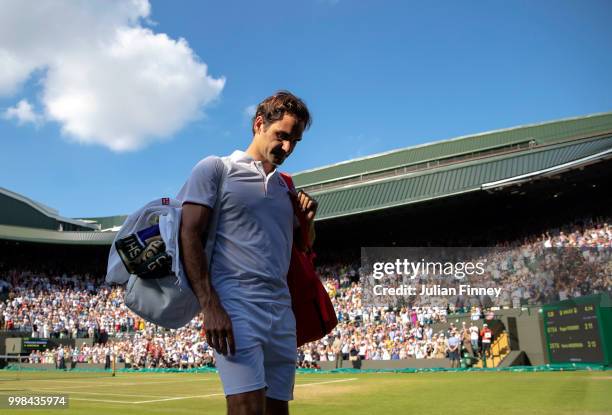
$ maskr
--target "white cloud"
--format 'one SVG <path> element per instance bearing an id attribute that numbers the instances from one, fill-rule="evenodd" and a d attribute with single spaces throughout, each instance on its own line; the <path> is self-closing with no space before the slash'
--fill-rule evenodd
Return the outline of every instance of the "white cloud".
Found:
<path id="1" fill-rule="evenodd" d="M 2 117 L 8 120 L 12 119 L 16 120 L 18 125 L 22 125 L 28 123 L 32 123 L 38 126 L 42 121 L 42 116 L 36 113 L 30 103 L 25 99 L 23 99 L 16 104 L 16 105 L 5 110 Z"/>
<path id="2" fill-rule="evenodd" d="M 245 108 L 244 113 L 247 117 L 251 118 L 255 115 L 257 107 L 257 105 L 250 105 Z"/>
<path id="3" fill-rule="evenodd" d="M 102 145 L 116 151 L 136 150 L 156 141 L 166 139 L 191 121 L 201 116 L 204 108 L 219 97 L 225 83 L 224 77 L 214 78 L 207 73 L 207 65 L 197 57 L 184 39 L 175 40 L 141 25 L 149 19 L 150 7 L 148 0 L 90 0 L 86 1 L 66 0 L 39 0 L 34 4 L 17 0 L 4 0 L 0 17 L 0 95 L 16 94 L 35 69 L 43 69 L 44 74 L 41 80 L 41 105 L 44 109 L 45 119 L 58 122 L 66 136 L 77 142 Z"/>

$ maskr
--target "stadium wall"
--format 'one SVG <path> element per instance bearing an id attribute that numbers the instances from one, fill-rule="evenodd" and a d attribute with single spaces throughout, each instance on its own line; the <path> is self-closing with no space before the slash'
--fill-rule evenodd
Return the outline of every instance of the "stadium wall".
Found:
<path id="1" fill-rule="evenodd" d="M 405 359 L 403 360 L 365 360 L 361 361 L 360 369 L 395 369 L 418 368 L 450 368 L 450 361 L 447 359 Z M 326 361 L 324 362 L 320 362 L 321 370 L 331 370 L 336 368 L 336 361 Z M 353 362 L 348 360 L 343 360 L 341 368 L 353 368 Z"/>
<path id="2" fill-rule="evenodd" d="M 70 369 L 103 370 L 106 368 L 104 363 L 99 364 L 79 363 L 73 363 L 67 360 L 66 365 L 68 369 Z M 57 369 L 54 364 L 27 364 L 27 369 L 30 370 L 53 371 Z"/>
<path id="3" fill-rule="evenodd" d="M 499 310 L 495 311 L 495 320 L 501 321 L 504 330 L 508 332 L 510 339 L 510 346 L 512 351 L 523 351 L 526 355 L 532 365 L 541 365 L 549 363 L 546 352 L 546 345 L 544 333 L 543 319 L 538 307 L 531 307 L 522 309 L 513 309 Z M 461 327 L 463 321 L 469 326 L 471 323 L 471 316 L 467 314 L 458 316 L 450 316 L 446 323 L 437 323 L 433 325 L 434 332 L 443 331 L 447 330 L 452 322 L 457 327 Z M 478 319 L 478 325 L 481 326 L 483 321 Z"/>
<path id="4" fill-rule="evenodd" d="M 29 353 L 29 351 L 23 349 L 22 344 L 23 338 L 30 338 L 30 332 L 20 332 L 8 331 L 10 332 L 0 333 L 0 355 Z M 56 345 L 75 347 L 81 348 L 83 345 L 92 346 L 93 344 L 93 338 L 52 338 L 51 341 Z"/>
<path id="5" fill-rule="evenodd" d="M 539 312 L 535 314 L 525 314 L 514 317 L 516 320 L 516 337 L 518 349 L 525 352 L 531 365 L 540 365 L 547 364 L 548 360 L 546 356 L 546 349 L 544 333 L 543 320 Z M 502 319 L 508 328 L 508 316 Z"/>

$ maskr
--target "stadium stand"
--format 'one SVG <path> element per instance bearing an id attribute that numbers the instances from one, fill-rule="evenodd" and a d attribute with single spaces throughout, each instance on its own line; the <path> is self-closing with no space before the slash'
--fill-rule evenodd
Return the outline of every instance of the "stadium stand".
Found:
<path id="1" fill-rule="evenodd" d="M 178 330 L 166 330 L 145 322 L 130 312 L 122 302 L 123 288 L 107 286 L 102 275 L 49 272 L 11 269 L 3 262 L 1 275 L 6 299 L 0 306 L 0 329 L 24 332 L 34 338 L 65 339 L 87 338 L 93 341 L 80 347 L 65 347 L 64 353 L 72 362 L 104 364 L 112 346 L 120 362 L 132 367 L 194 367 L 213 364 L 212 352 L 206 343 L 201 318 L 196 318 L 187 326 Z M 350 360 L 351 350 L 362 360 L 388 360 L 445 358 L 451 336 L 458 336 L 465 351 L 476 358 L 481 353 L 483 320 L 486 309 L 481 298 L 472 298 L 473 304 L 466 304 L 460 296 L 442 308 L 417 303 L 398 309 L 366 306 L 362 301 L 359 265 L 336 263 L 321 265 L 318 269 L 337 311 L 339 325 L 329 336 L 300 348 L 298 364 L 302 367 L 316 367 L 320 361 Z M 514 265 L 496 277 L 489 273 L 482 279 L 507 287 L 504 291 L 510 294 L 493 307 L 519 307 L 544 301 L 556 301 L 610 290 L 612 229 L 607 222 L 595 222 L 585 228 L 570 226 L 571 232 L 547 233 L 528 242 L 509 249 Z M 554 280 L 556 287 L 541 287 L 537 285 L 522 285 L 514 276 L 527 275 L 524 271 L 542 258 L 557 258 L 546 255 L 554 249 L 568 249 L 573 259 L 571 268 L 562 267 L 564 274 Z M 434 323 L 446 322 L 448 315 L 470 314 L 473 324 L 433 331 Z M 59 363 L 58 350 L 36 351 L 30 354 L 30 363 Z M 589 275 L 585 278 L 567 278 L 571 275 Z M 494 343 L 492 350 L 507 348 Z M 550 268 L 559 268 L 557 263 Z"/>

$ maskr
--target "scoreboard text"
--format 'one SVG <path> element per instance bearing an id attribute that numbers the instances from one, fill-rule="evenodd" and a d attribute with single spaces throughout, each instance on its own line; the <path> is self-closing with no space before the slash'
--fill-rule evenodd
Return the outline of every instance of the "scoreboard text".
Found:
<path id="1" fill-rule="evenodd" d="M 579 362 L 590 363 L 603 362 L 604 358 L 597 314 L 597 306 L 593 304 L 575 304 L 556 308 L 545 309 L 544 316 L 545 328 L 548 340 L 549 355 L 552 363 Z"/>

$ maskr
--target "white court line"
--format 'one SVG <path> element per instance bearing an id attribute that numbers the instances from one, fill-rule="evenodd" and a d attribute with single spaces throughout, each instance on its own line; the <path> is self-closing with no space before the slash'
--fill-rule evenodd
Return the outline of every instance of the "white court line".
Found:
<path id="1" fill-rule="evenodd" d="M 79 398 L 75 398 L 69 397 L 69 400 L 83 401 L 100 402 L 114 403 L 127 404 L 138 404 L 154 402 L 172 400 L 184 399 L 193 398 L 201 398 L 225 395 L 221 393 L 215 394 L 203 395 L 184 397 L 180 397 L 164 399 L 156 400 L 141 401 L 131 402 L 125 401 L 109 400 L 97 399 Z"/>
<path id="2" fill-rule="evenodd" d="M 195 398 L 201 398 L 215 396 L 220 396 L 225 394 L 220 393 L 216 394 L 202 395 L 190 396 L 176 397 L 172 398 L 160 399 L 144 401 L 134 402 L 135 403 L 148 403 L 165 401 L 176 400 L 188 399 Z M 347 379 L 340 379 L 328 381 L 320 382 L 316 382 L 312 383 L 295 385 L 295 387 L 316 385 L 334 383 L 344 382 L 357 380 L 357 378 L 349 378 Z"/>
<path id="3" fill-rule="evenodd" d="M 74 398 L 70 397 L 69 400 L 82 401 L 101 402 L 111 403 L 130 404 L 134 402 L 119 401 L 115 400 L 90 399 L 82 398 Z"/>
<path id="4" fill-rule="evenodd" d="M 190 396 L 186 396 L 170 398 L 151 400 L 144 401 L 130 402 L 134 404 L 139 404 L 157 402 L 165 401 L 178 400 L 196 398 L 205 398 L 215 396 L 225 396 L 224 393 L 216 393 L 214 394 L 202 395 Z"/>
<path id="5" fill-rule="evenodd" d="M 88 387 L 123 386 L 144 385 L 159 384 L 178 383 L 191 382 L 212 381 L 217 379 L 215 378 L 204 378 L 200 379 L 190 379 L 182 380 L 151 382 L 146 381 L 138 382 L 114 382 L 110 380 L 106 382 L 100 382 L 100 379 L 96 382 L 83 382 L 79 380 L 70 381 L 68 380 L 40 379 L 36 380 L 37 379 L 28 380 L 24 379 L 23 381 L 30 382 L 42 382 L 65 383 L 86 383 L 86 385 L 74 386 L 69 386 L 70 388 L 77 387 L 81 387 L 86 388 Z"/>
<path id="6" fill-rule="evenodd" d="M 140 397 L 159 398 L 165 398 L 169 396 L 150 395 L 140 394 L 120 394 L 114 393 L 94 392 L 74 391 L 70 391 L 69 394 L 97 395 L 110 396 Z M 37 388 L 36 391 L 41 390 L 53 392 L 63 392 L 65 389 L 43 388 Z"/>
<path id="7" fill-rule="evenodd" d="M 109 400 L 97 399 L 79 398 L 75 398 L 69 397 L 69 399 L 79 401 L 105 402 L 110 403 L 133 404 L 139 404 L 159 402 L 188 399 L 199 398 L 204 398 L 216 396 L 224 396 L 224 393 L 216 393 L 214 394 L 201 395 L 189 396 L 184 396 L 158 399 L 132 402 L 125 401 Z M 339 379 L 335 380 L 295 385 L 296 387 L 300 387 L 324 384 L 344 382 L 357 380 L 357 378 L 349 378 L 345 379 Z M 77 393 L 87 393 L 85 392 L 74 392 Z M 142 394 L 137 396 L 143 396 Z M 111 395 L 109 394 L 103 394 L 106 395 Z"/>
<path id="8" fill-rule="evenodd" d="M 85 378 L 65 379 L 50 378 L 46 379 L 29 379 L 25 378 L 21 379 L 13 379 L 18 380 L 35 381 L 42 382 L 51 381 L 63 383 L 73 383 L 77 382 L 92 383 L 96 383 L 105 380 L 113 380 L 121 378 L 123 379 L 123 376 L 112 377 L 110 376 L 96 377 Z M 146 379 L 154 379 L 152 380 L 164 379 L 164 377 L 148 377 L 147 375 Z M 209 378 L 200 378 L 203 379 L 215 379 L 218 377 L 211 377 Z M 197 379 L 187 379 L 187 381 L 193 381 Z M 130 379 L 124 379 L 127 380 L 132 380 Z"/>
<path id="9" fill-rule="evenodd" d="M 330 379 L 330 377 L 325 377 L 325 378 L 305 379 L 296 379 L 305 383 L 312 383 L 308 381 L 310 381 L 332 382 L 343 381 L 353 380 L 357 380 L 357 378 L 346 378 L 334 379 Z"/>
<path id="10" fill-rule="evenodd" d="M 192 379 L 168 381 L 156 381 L 150 382 L 146 381 L 138 382 L 111 383 L 111 382 L 106 383 L 102 383 L 101 386 L 129 385 L 144 385 L 159 384 L 182 383 L 191 382 L 212 381 L 217 379 L 215 378 L 204 378 L 200 379 Z"/>
<path id="11" fill-rule="evenodd" d="M 299 387 L 301 386 L 303 387 L 308 386 L 325 384 L 334 383 L 344 382 L 357 380 L 357 378 L 348 378 L 346 379 L 342 379 L 327 381 L 321 382 L 317 382 L 300 384 L 296 384 L 295 387 Z"/>

